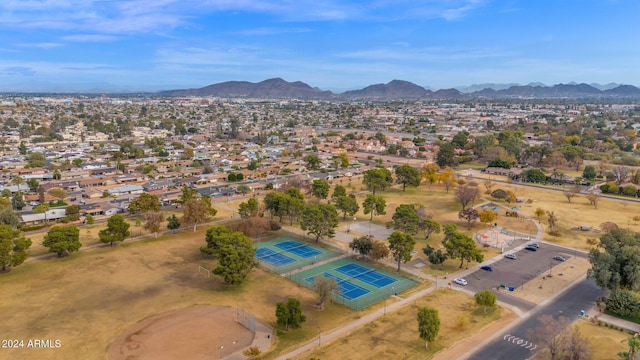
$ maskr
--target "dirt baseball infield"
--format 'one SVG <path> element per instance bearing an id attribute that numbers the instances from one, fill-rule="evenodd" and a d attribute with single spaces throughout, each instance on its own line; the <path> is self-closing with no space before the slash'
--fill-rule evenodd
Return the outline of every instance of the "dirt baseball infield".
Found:
<path id="1" fill-rule="evenodd" d="M 233 354 L 251 345 L 254 334 L 236 321 L 236 309 L 229 307 L 202 305 L 198 305 L 161 314 L 144 320 L 132 326 L 122 334 L 109 346 L 108 355 L 110 360 L 175 359 L 217 359 L 229 357 Z"/>

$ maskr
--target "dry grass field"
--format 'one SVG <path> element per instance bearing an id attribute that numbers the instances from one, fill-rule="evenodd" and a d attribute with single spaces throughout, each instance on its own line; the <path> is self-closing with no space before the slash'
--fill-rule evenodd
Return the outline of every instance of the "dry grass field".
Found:
<path id="1" fill-rule="evenodd" d="M 272 358 L 296 347 L 300 342 L 317 337 L 319 326 L 324 332 L 363 315 L 332 303 L 320 311 L 314 307 L 316 294 L 281 277 L 256 269 L 241 287 L 227 287 L 216 277 L 207 278 L 204 273 L 198 273 L 198 265 L 212 269 L 215 261 L 201 257 L 198 248 L 204 244 L 205 227 L 195 232 L 186 232 L 162 238 L 121 244 L 112 248 L 100 248 L 74 254 L 69 257 L 30 262 L 0 276 L 5 291 L 0 292 L 3 318 L 0 329 L 4 337 L 20 339 L 59 339 L 63 343 L 60 349 L 41 349 L 1 350 L 0 358 L 78 359 L 105 358 L 108 345 L 126 329 L 140 321 L 158 314 L 199 304 L 240 306 L 256 314 L 258 320 L 271 325 L 275 323 L 275 303 L 292 296 L 301 300 L 308 321 L 302 329 L 280 334 L 274 342 L 275 348 L 266 358 Z M 349 349 L 349 358 L 372 358 L 374 353 L 387 358 L 421 358 L 430 357 L 459 340 L 477 332 L 502 315 L 511 317 L 501 309 L 489 315 L 479 314 L 471 297 L 453 291 L 440 291 L 417 302 L 417 306 L 429 305 L 440 309 L 443 323 L 440 337 L 427 353 L 417 334 L 416 308 L 410 306 L 373 323 L 351 335 L 332 344 L 314 355 L 323 359 L 344 358 L 345 349 Z M 545 232 L 544 240 L 579 249 L 589 249 L 586 239 L 599 237 L 597 233 L 570 230 L 583 224 L 591 224 L 595 229 L 606 220 L 639 232 L 640 226 L 633 218 L 640 213 L 638 204 L 602 199 L 597 210 L 583 197 L 576 197 L 570 204 L 562 193 L 510 184 L 497 184 L 496 188 L 511 190 L 520 198 L 531 199 L 531 203 L 518 204 L 524 214 L 533 217 L 536 208 L 554 211 L 557 217 L 560 236 L 551 238 L 546 232 L 546 218 L 541 219 Z M 456 223 L 461 231 L 471 234 L 484 226 L 477 223 L 471 230 L 456 216 L 461 206 L 454 201 L 453 191 L 446 193 L 443 186 L 422 186 L 404 191 L 396 187 L 380 193 L 387 201 L 387 214 L 377 216 L 374 223 L 383 224 L 390 220 L 396 207 L 401 204 L 416 203 L 423 204 L 439 223 Z M 214 220 L 230 219 L 237 215 L 238 204 L 249 197 L 214 204 L 219 211 Z M 80 227 L 81 240 L 86 246 L 98 243 L 98 233 L 104 224 Z M 436 234 L 426 240 L 419 235 L 415 255 L 428 264 L 421 251 L 427 243 L 439 247 L 443 234 Z M 443 266 L 435 269 L 428 265 L 423 271 L 437 275 L 458 271 L 459 261 L 447 260 Z M 501 216 L 496 220 L 500 226 L 528 232 L 530 224 Z M 341 183 L 350 192 L 356 192 L 360 205 L 366 194 L 359 179 Z M 28 235 L 34 242 L 30 255 L 45 254 L 40 233 Z M 145 232 L 130 220 L 132 237 Z M 482 248 L 486 258 L 498 255 L 497 249 Z M 360 220 L 370 219 L 361 211 L 355 216 Z M 464 327 L 459 327 L 458 318 L 464 319 Z"/>
<path id="2" fill-rule="evenodd" d="M 629 335 L 628 333 L 602 326 L 597 325 L 586 320 L 580 319 L 574 325 L 584 337 L 588 339 L 592 352 L 592 359 L 620 359 L 616 354 L 628 350 L 627 341 Z"/>
<path id="3" fill-rule="evenodd" d="M 320 359 L 327 360 L 348 358 L 353 360 L 364 359 L 429 359 L 461 340 L 469 337 L 479 332 L 490 324 L 501 318 L 514 319 L 515 315 L 508 310 L 499 308 L 484 314 L 483 309 L 476 306 L 472 297 L 463 293 L 447 289 L 443 289 L 429 294 L 412 305 L 403 308 L 395 312 L 391 312 L 344 337 L 333 341 L 298 359 Z M 416 317 L 418 307 L 429 306 L 438 310 L 441 321 L 440 333 L 436 341 L 429 345 L 429 350 L 425 350 L 425 343 L 419 337 Z"/>
<path id="4" fill-rule="evenodd" d="M 0 293 L 0 302 L 4 310 L 0 330 L 4 338 L 25 339 L 59 339 L 62 345 L 59 349 L 1 349 L 0 358 L 79 359 L 105 359 L 108 346 L 126 329 L 142 320 L 158 314 L 199 304 L 210 304 L 244 308 L 255 314 L 258 320 L 271 325 L 275 324 L 275 303 L 292 296 L 300 300 L 309 325 L 280 337 L 276 343 L 275 354 L 295 347 L 296 342 L 317 336 L 316 326 L 331 329 L 359 315 L 344 307 L 329 303 L 322 312 L 315 308 L 316 294 L 279 276 L 256 269 L 241 287 L 228 287 L 217 277 L 198 272 L 198 264 L 210 269 L 215 265 L 213 260 L 203 258 L 197 249 L 204 244 L 204 229 L 197 232 L 187 232 L 169 237 L 121 244 L 113 248 L 101 248 L 75 254 L 63 259 L 55 258 L 28 263 L 0 276 L 5 291 Z"/>

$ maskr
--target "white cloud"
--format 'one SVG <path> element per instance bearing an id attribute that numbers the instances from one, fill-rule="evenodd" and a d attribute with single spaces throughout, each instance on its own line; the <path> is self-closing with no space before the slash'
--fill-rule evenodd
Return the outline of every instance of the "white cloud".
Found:
<path id="1" fill-rule="evenodd" d="M 49 49 L 56 48 L 64 45 L 61 43 L 45 42 L 41 42 L 43 43 L 22 43 L 16 44 L 17 46 L 26 48 L 30 48 Z"/>
<path id="2" fill-rule="evenodd" d="M 61 36 L 61 40 L 65 41 L 74 42 L 110 42 L 118 40 L 118 37 L 109 35 L 89 34 L 79 34 L 75 35 Z"/>

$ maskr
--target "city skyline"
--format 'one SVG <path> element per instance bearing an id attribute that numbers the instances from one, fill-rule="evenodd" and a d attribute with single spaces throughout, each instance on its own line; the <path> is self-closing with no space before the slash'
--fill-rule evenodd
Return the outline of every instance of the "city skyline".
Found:
<path id="1" fill-rule="evenodd" d="M 636 66 L 640 51 L 634 44 L 639 33 L 629 26 L 640 9 L 640 4 L 628 0 L 506 1 L 475 0 L 373 1 L 368 3 L 328 1 L 176 1 L 172 0 L 106 1 L 56 0 L 30 1 L 9 0 L 0 3 L 0 24 L 1 30 L 0 91 L 31 91 L 56 89 L 77 90 L 105 87 L 127 91 L 155 91 L 180 88 L 196 88 L 225 81 L 238 80 L 256 82 L 276 77 L 291 81 L 301 81 L 324 90 L 343 91 L 400 78 L 434 90 L 483 83 L 543 83 L 549 85 L 561 83 L 614 83 L 640 85 L 640 75 Z"/>

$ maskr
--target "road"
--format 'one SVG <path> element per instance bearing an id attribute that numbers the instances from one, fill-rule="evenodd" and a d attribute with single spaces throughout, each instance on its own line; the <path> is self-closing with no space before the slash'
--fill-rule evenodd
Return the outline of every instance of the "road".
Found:
<path id="1" fill-rule="evenodd" d="M 564 316 L 572 322 L 578 318 L 580 310 L 586 310 L 592 307 L 596 298 L 604 295 L 604 291 L 591 280 L 583 279 L 572 287 L 550 302 L 537 308 L 514 326 L 497 335 L 495 339 L 468 355 L 464 359 L 477 360 L 511 360 L 528 359 L 541 349 L 541 345 L 533 343 L 527 335 L 528 329 L 534 329 L 539 326 L 538 316 L 548 314 L 555 317 Z"/>

